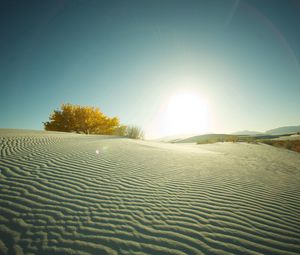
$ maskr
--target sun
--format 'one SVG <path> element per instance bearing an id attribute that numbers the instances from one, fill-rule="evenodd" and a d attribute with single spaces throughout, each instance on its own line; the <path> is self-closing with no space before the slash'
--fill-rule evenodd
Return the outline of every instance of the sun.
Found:
<path id="1" fill-rule="evenodd" d="M 193 134 L 198 134 L 203 133 L 208 130 L 209 124 L 209 117 L 207 105 L 201 97 L 197 92 L 189 91 L 179 91 L 172 95 L 169 99 L 166 105 L 163 119 L 162 128 L 162 133 L 165 135 L 170 135 Z"/>

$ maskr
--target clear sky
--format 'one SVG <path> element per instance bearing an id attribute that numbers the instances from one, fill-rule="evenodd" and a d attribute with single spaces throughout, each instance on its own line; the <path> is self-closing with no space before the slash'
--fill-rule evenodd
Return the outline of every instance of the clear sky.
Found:
<path id="1" fill-rule="evenodd" d="M 196 91 L 204 101 L 209 113 L 209 132 L 230 132 L 244 129 L 262 131 L 280 126 L 300 124 L 300 1 L 285 0 L 261 1 L 239 0 L 179 1 L 173 0 L 125 1 L 62 1 L 18 1 L 0 1 L 0 82 L 1 90 L 0 113 L 0 127 L 35 129 L 43 129 L 42 122 L 47 120 L 50 112 L 60 106 L 62 102 L 75 104 L 97 106 L 107 115 L 119 117 L 122 123 L 139 125 L 145 129 L 150 138 L 161 135 L 154 129 L 160 124 L 156 121 L 168 99 L 175 91 L 185 89 Z"/>

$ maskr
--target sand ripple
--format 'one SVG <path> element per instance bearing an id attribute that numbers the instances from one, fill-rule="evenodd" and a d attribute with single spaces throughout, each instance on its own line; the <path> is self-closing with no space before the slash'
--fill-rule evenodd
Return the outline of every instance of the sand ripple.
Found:
<path id="1" fill-rule="evenodd" d="M 0 130 L 0 238 L 0 254 L 211 254 L 300 254 L 300 154 L 263 145 L 237 144 L 202 145 L 190 147 L 185 145 L 162 145 L 158 143 L 140 142 L 125 139 L 46 132 L 39 132 Z"/>

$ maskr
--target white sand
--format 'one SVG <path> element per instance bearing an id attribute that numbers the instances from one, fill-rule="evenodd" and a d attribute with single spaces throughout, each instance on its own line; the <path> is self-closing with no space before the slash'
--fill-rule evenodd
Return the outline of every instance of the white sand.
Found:
<path id="1" fill-rule="evenodd" d="M 236 144 L 231 143 L 203 145 L 167 144 L 107 137 L 45 132 L 35 132 L 0 129 L 0 240 L 0 254 L 178 254 L 300 254 L 300 154 L 266 145 Z"/>

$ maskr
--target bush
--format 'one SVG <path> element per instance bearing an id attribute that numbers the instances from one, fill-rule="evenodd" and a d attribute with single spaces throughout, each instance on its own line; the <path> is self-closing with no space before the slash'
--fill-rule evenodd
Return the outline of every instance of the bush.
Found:
<path id="1" fill-rule="evenodd" d="M 263 143 L 277 147 L 284 148 L 290 150 L 295 151 L 300 153 L 300 140 L 259 140 L 259 142 Z"/>
<path id="2" fill-rule="evenodd" d="M 127 136 L 127 126 L 123 125 L 121 125 L 117 127 L 114 132 L 114 135 L 121 136 Z"/>
<path id="3" fill-rule="evenodd" d="M 90 134 L 105 134 L 109 135 L 114 134 L 115 130 L 119 125 L 119 119 L 115 117 L 114 118 L 110 118 L 105 115 L 101 112 L 99 108 L 87 106 L 83 106 L 68 104 L 62 104 L 60 110 L 56 110 L 51 114 L 48 122 L 43 122 L 45 130 L 50 131 L 55 131 L 72 132 Z"/>
<path id="4" fill-rule="evenodd" d="M 126 135 L 128 138 L 137 139 L 143 139 L 144 137 L 144 133 L 140 127 L 134 126 L 128 126 L 126 131 Z"/>
<path id="5" fill-rule="evenodd" d="M 227 135 L 218 134 L 214 135 L 208 135 L 210 136 L 205 135 L 196 143 L 199 144 L 208 144 L 220 142 L 232 142 L 234 143 L 239 141 L 239 137 L 234 135 Z"/>

